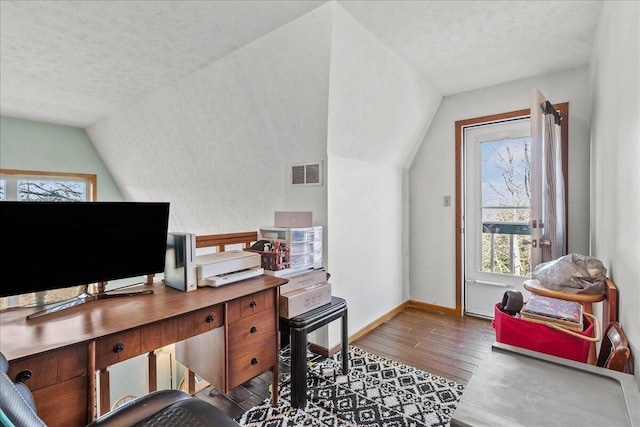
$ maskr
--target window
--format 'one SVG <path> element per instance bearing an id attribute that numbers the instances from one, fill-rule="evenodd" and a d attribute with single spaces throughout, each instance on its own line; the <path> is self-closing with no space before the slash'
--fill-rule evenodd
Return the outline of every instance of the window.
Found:
<path id="1" fill-rule="evenodd" d="M 523 138 L 499 138 L 495 140 L 482 142 L 480 147 L 481 163 L 481 195 L 478 207 L 481 213 L 482 229 L 480 271 L 521 276 L 529 276 L 531 272 L 529 260 L 530 247 L 527 242 L 530 238 L 530 160 L 529 152 L 532 138 L 528 136 Z"/>
<path id="2" fill-rule="evenodd" d="M 64 173 L 11 170 L 0 169 L 0 200 L 37 201 L 96 201 L 96 175 L 86 174 Z"/>
<path id="3" fill-rule="evenodd" d="M 67 201 L 95 201 L 97 177 L 93 174 L 64 173 L 16 170 L 0 169 L 0 200 L 8 200 L 29 202 L 34 201 L 48 201 L 52 202 Z M 70 288 L 37 293 L 31 293 L 15 296 L 0 298 L 0 310 L 11 307 L 33 305 L 40 305 L 52 303 L 76 297 L 86 291 L 87 286 L 75 286 Z"/>

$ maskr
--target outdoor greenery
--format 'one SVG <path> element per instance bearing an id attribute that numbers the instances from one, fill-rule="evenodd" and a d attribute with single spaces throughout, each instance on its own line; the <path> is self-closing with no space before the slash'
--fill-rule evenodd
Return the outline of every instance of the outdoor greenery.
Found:
<path id="1" fill-rule="evenodd" d="M 531 274 L 530 257 L 530 229 L 529 225 L 531 188 L 530 181 L 530 138 L 522 138 L 511 140 L 491 142 L 483 144 L 483 163 L 482 214 L 483 228 L 482 251 L 482 271 L 523 276 L 527 276 Z"/>

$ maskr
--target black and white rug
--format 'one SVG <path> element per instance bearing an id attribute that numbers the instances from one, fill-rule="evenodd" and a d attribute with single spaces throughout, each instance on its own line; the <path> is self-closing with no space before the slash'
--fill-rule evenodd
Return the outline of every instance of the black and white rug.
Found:
<path id="1" fill-rule="evenodd" d="M 340 357 L 339 353 L 310 367 L 307 384 L 308 388 L 307 403 L 304 409 L 292 408 L 290 404 L 290 385 L 288 381 L 281 384 L 278 406 L 273 408 L 269 397 L 260 405 L 245 412 L 238 420 L 241 425 L 249 427 L 306 426 L 385 426 L 395 427 L 408 426 L 447 426 L 463 391 L 463 385 L 381 356 L 366 351 L 355 346 L 349 346 L 349 374 L 340 376 Z"/>

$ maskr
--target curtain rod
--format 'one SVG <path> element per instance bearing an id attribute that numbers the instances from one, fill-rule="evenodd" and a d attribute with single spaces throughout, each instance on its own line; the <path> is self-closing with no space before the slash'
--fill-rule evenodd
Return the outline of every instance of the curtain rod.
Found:
<path id="1" fill-rule="evenodd" d="M 555 124 L 559 125 L 561 120 L 561 116 L 559 112 L 555 110 L 555 109 L 551 103 L 547 100 L 546 99 L 544 103 L 541 107 L 544 114 L 553 114 L 555 119 Z"/>

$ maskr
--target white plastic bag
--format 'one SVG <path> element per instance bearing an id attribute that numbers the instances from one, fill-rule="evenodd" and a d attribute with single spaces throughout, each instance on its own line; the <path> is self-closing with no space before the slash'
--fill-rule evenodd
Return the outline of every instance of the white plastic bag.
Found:
<path id="1" fill-rule="evenodd" d="M 595 294 L 604 293 L 606 288 L 605 280 L 607 271 L 602 262 L 589 256 L 572 253 L 561 257 L 553 261 L 542 263 L 536 266 L 532 274 L 532 278 L 538 280 L 547 288 L 563 292 L 575 294 L 577 293 L 590 294 Z"/>

